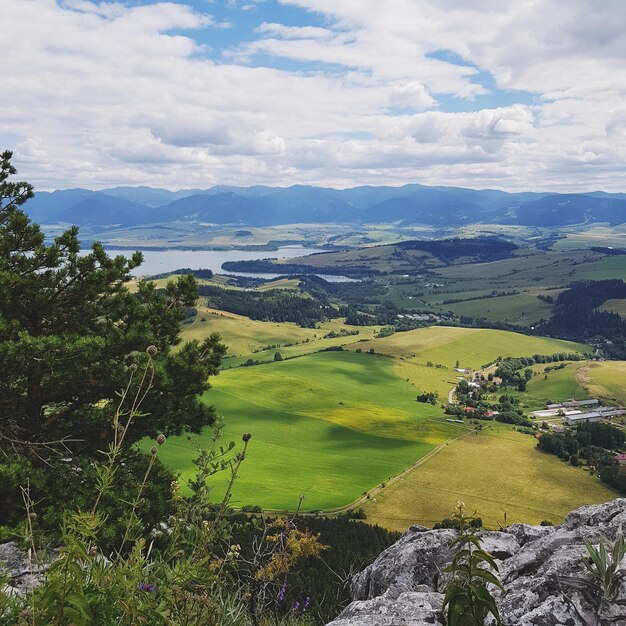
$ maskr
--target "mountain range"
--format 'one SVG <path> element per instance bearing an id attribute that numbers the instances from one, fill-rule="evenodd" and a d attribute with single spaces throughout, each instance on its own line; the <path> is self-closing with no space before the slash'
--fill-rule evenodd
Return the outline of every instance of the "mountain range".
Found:
<path id="1" fill-rule="evenodd" d="M 347 189 L 338 189 L 297 185 L 285 188 L 261 186 L 237 187 L 220 185 L 204 190 L 188 189 L 175 192 L 147 187 L 118 187 L 96 191 L 73 189 L 37 193 L 24 207 L 34 221 L 44 224 L 72 223 L 81 226 L 131 226 L 182 221 L 199 223 L 265 226 L 294 223 L 397 223 L 401 225 L 422 224 L 437 226 L 456 226 L 473 223 L 493 223 L 530 226 L 555 227 L 597 222 L 615 225 L 626 222 L 626 194 L 597 192 L 572 194 L 539 193 L 535 192 L 510 193 L 490 189 L 478 190 L 462 188 L 410 184 L 399 187 L 379 186 L 364 186 Z"/>

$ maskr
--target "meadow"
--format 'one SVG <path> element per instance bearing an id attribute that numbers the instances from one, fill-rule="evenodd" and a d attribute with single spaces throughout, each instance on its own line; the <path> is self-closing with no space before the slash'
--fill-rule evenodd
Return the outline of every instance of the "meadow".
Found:
<path id="1" fill-rule="evenodd" d="M 277 350 L 285 358 L 309 354 L 330 347 L 373 338 L 380 330 L 381 326 L 371 326 L 355 328 L 345 326 L 340 318 L 318 324 L 318 329 L 304 328 L 289 322 L 267 322 L 255 320 L 233 313 L 197 306 L 198 313 L 191 323 L 184 325 L 181 332 L 182 341 L 200 340 L 214 332 L 219 333 L 228 350 L 224 364 L 225 368 L 237 367 L 250 358 L 261 361 L 272 361 Z M 340 334 L 341 330 L 358 331 L 355 335 L 332 337 L 324 337 L 330 333 Z M 283 288 L 288 288 L 287 281 L 282 281 Z"/>
<path id="2" fill-rule="evenodd" d="M 487 527 L 492 528 L 519 522 L 537 524 L 546 519 L 557 525 L 571 509 L 587 504 L 605 502 L 619 495 L 582 468 L 574 468 L 555 457 L 538 451 L 534 437 L 516 432 L 504 425 L 495 424 L 477 434 L 472 433 L 445 445 L 423 463 L 383 489 L 377 489 L 363 505 L 370 522 L 395 530 L 404 531 L 409 525 L 417 523 L 429 526 L 453 514 L 457 501 L 463 501 L 469 514 L 475 511 Z"/>
<path id="3" fill-rule="evenodd" d="M 294 325 L 259 322 L 225 313 L 209 315 L 200 311 L 205 320 L 184 330 L 186 340 L 219 330 L 234 349 L 257 357 L 262 353 L 248 352 L 264 342 L 308 337 L 311 341 L 280 349 L 286 360 L 249 367 L 236 367 L 222 371 L 205 397 L 224 420 L 223 441 L 239 441 L 243 432 L 251 432 L 253 437 L 249 454 L 236 485 L 234 504 L 241 506 L 256 504 L 271 510 L 295 509 L 300 495 L 304 495 L 303 510 L 332 509 L 342 507 L 395 476 L 443 444 L 473 428 L 448 422 L 440 407 L 416 402 L 417 391 L 438 391 L 443 401 L 459 379 L 454 367 L 458 359 L 464 367 L 476 368 L 500 356 L 585 350 L 580 344 L 495 330 L 442 327 L 424 328 L 375 339 L 373 327 L 359 328 L 360 335 L 320 339 L 328 329 L 303 329 Z M 170 438 L 159 454 L 162 460 L 180 472 L 182 484 L 191 476 L 196 445 L 209 446 L 211 432 L 205 431 L 199 436 Z M 344 351 L 310 352 L 332 342 L 346 344 Z M 334 320 L 326 325 L 338 331 L 342 322 Z M 222 489 L 224 476 L 216 482 L 216 489 Z M 224 361 L 227 368 L 230 361 L 244 359 L 246 355 Z"/>
<path id="4" fill-rule="evenodd" d="M 488 329 L 436 326 L 433 326 L 394 334 L 388 337 L 372 339 L 357 345 L 364 351 L 372 348 L 377 352 L 407 359 L 425 364 L 429 361 L 453 369 L 459 361 L 459 367 L 477 369 L 493 361 L 498 357 L 512 356 L 516 357 L 529 356 L 535 354 L 550 354 L 562 352 L 584 352 L 589 349 L 582 344 L 550 338 L 525 335 L 507 331 Z"/>
<path id="5" fill-rule="evenodd" d="M 322 352 L 286 361 L 246 368 L 238 368 L 222 372 L 214 381 L 214 388 L 206 394 L 206 401 L 213 404 L 224 421 L 223 441 L 240 441 L 243 432 L 253 433 L 248 458 L 243 465 L 235 490 L 234 503 L 239 505 L 256 504 L 268 509 L 295 509 L 300 495 L 304 495 L 303 510 L 311 510 L 338 507 L 357 499 L 363 492 L 397 474 L 435 447 L 463 431 L 464 427 L 446 422 L 440 408 L 415 402 L 415 390 L 394 372 L 392 360 L 380 356 L 342 352 Z M 190 440 L 185 437 L 170 438 L 160 451 L 160 457 L 167 464 L 180 471 L 183 483 L 193 473 L 194 444 L 206 446 L 210 444 L 210 432 L 206 431 Z M 225 478 L 216 481 L 218 490 Z"/>

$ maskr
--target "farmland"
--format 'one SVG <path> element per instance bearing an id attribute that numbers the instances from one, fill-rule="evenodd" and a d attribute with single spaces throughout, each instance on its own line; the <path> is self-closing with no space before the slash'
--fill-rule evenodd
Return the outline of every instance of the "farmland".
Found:
<path id="1" fill-rule="evenodd" d="M 371 340 L 358 345 L 363 351 L 373 348 L 378 352 L 406 358 L 425 364 L 429 361 L 452 369 L 458 360 L 460 366 L 477 369 L 501 356 L 529 356 L 533 354 L 551 354 L 559 352 L 584 352 L 587 348 L 581 344 L 555 339 L 525 335 L 506 331 L 486 329 L 434 326 L 396 334 L 387 337 Z"/>
<path id="2" fill-rule="evenodd" d="M 364 491 L 398 473 L 437 445 L 458 434 L 461 427 L 446 422 L 439 408 L 416 403 L 413 388 L 395 374 L 390 360 L 372 355 L 326 352 L 272 364 L 224 371 L 217 379 L 207 397 L 224 419 L 224 440 L 239 440 L 243 431 L 253 434 L 249 457 L 243 467 L 236 488 L 236 499 L 238 504 L 257 504 L 270 509 L 294 509 L 301 494 L 305 495 L 304 508 L 308 510 L 341 506 L 357 498 Z M 170 439 L 161 452 L 161 459 L 179 471 L 183 480 L 192 474 L 194 447 L 185 437 Z M 208 445 L 209 433 L 205 432 L 197 440 L 204 445 Z"/>
<path id="3" fill-rule="evenodd" d="M 537 451 L 534 438 L 514 431 L 503 425 L 494 425 L 477 435 L 470 434 L 445 446 L 422 465 L 410 471 L 401 479 L 377 491 L 364 505 L 369 521 L 396 530 L 404 530 L 410 525 L 416 523 L 430 526 L 453 513 L 457 501 L 463 501 L 468 512 L 476 511 L 487 527 L 496 528 L 500 525 L 522 522 L 536 524 L 546 519 L 556 524 L 572 509 L 581 505 L 605 501 L 618 496 L 615 492 L 580 468 L 575 469 L 552 456 Z"/>
<path id="4" fill-rule="evenodd" d="M 414 402 L 417 391 L 436 391 L 443 397 L 458 382 L 454 365 L 459 359 L 464 367 L 477 368 L 499 356 L 584 351 L 584 345 L 496 330 L 439 327 L 424 328 L 374 339 L 374 327 L 359 328 L 359 335 L 320 338 L 330 330 L 341 331 L 341 321 L 326 322 L 323 329 L 303 329 L 294 325 L 252 321 L 237 315 L 199 310 L 200 321 L 185 328 L 184 338 L 198 338 L 219 330 L 240 356 L 225 361 L 225 367 L 239 363 L 251 354 L 256 359 L 264 352 L 253 352 L 265 342 L 306 341 L 279 349 L 286 360 L 249 367 L 236 367 L 222 371 L 206 398 L 224 420 L 224 441 L 239 440 L 243 432 L 253 433 L 249 457 L 243 466 L 236 486 L 235 505 L 257 504 L 269 509 L 294 509 L 300 495 L 305 495 L 304 510 L 329 509 L 345 506 L 372 488 L 395 476 L 440 445 L 470 430 L 470 426 L 448 423 L 440 407 Z M 183 483 L 192 473 L 195 443 L 208 446 L 211 434 L 207 430 L 190 442 L 186 437 L 170 438 L 159 454 L 166 463 L 180 472 Z M 330 343 L 346 346 L 344 351 L 317 352 Z M 264 350 L 270 360 L 276 349 Z M 451 466 L 451 481 L 455 472 Z"/>

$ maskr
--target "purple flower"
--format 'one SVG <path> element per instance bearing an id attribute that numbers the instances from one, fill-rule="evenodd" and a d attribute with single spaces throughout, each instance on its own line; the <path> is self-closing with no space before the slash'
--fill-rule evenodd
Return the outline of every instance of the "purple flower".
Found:
<path id="1" fill-rule="evenodd" d="M 284 599 L 286 588 L 286 582 L 283 582 L 283 584 L 280 589 L 278 597 L 280 602 L 282 603 Z"/>
<path id="2" fill-rule="evenodd" d="M 303 607 L 303 611 L 306 611 L 310 603 L 310 597 L 307 596 L 305 600 L 304 606 Z"/>
<path id="3" fill-rule="evenodd" d="M 138 583 L 137 588 L 141 591 L 152 593 L 156 591 L 156 585 L 145 582 L 142 582 Z"/>
<path id="4" fill-rule="evenodd" d="M 297 600 L 294 604 L 294 607 L 293 607 L 296 612 L 300 607 L 300 605 L 298 601 Z"/>

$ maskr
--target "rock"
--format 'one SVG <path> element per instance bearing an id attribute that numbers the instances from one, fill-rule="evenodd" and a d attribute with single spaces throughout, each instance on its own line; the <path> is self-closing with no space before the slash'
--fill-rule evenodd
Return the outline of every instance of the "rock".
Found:
<path id="1" fill-rule="evenodd" d="M 588 557 L 585 540 L 596 545 L 604 536 L 612 540 L 626 525 L 626 498 L 620 498 L 604 504 L 586 506 L 571 512 L 561 526 L 549 527 L 516 524 L 501 532 L 481 531 L 483 547 L 498 560 L 500 580 L 505 584 L 506 593 L 492 590 L 505 626 L 572 626 L 626 624 L 626 607 L 614 603 L 603 612 L 600 621 L 595 620 L 597 607 L 567 581 L 569 576 L 593 581 L 583 564 Z M 400 540 L 380 555 L 376 561 L 355 577 L 352 590 L 354 600 L 332 624 L 332 626 L 418 626 L 442 623 L 441 605 L 443 600 L 441 589 L 446 578 L 438 575 L 450 561 L 453 554 L 448 546 L 457 533 L 452 530 L 429 530 L 416 526 L 410 528 Z M 618 597 L 626 600 L 626 581 L 622 581 Z M 626 558 L 621 566 L 626 568 Z"/>
<path id="2" fill-rule="evenodd" d="M 398 596 L 393 590 L 389 590 L 382 595 L 370 600 L 352 602 L 330 626 L 443 626 L 440 620 L 443 597 L 441 593 L 407 591 L 401 592 Z"/>
<path id="3" fill-rule="evenodd" d="M 27 551 L 21 550 L 16 542 L 9 542 L 0 545 L 0 564 L 5 573 L 8 577 L 8 584 L 3 589 L 6 593 L 24 595 L 30 591 L 41 582 L 46 567 L 32 563 Z"/>
<path id="4" fill-rule="evenodd" d="M 504 532 L 511 534 L 515 537 L 520 546 L 524 545 L 528 542 L 552 533 L 556 529 L 552 526 L 535 526 L 524 524 L 513 524 L 507 528 Z"/>
<path id="5" fill-rule="evenodd" d="M 405 591 L 413 591 L 419 585 L 427 585 L 432 588 L 434 577 L 439 575 L 442 568 L 451 560 L 452 552 L 448 546 L 455 537 L 457 532 L 448 529 L 424 531 L 420 528 L 411 527 L 399 541 L 381 554 L 375 562 L 354 578 L 351 589 L 353 600 L 368 600 L 383 594 L 392 586 Z"/>
<path id="6" fill-rule="evenodd" d="M 500 532 L 484 531 L 478 534 L 482 540 L 482 547 L 496 559 L 501 560 L 507 559 L 520 551 L 520 545 L 514 536 Z"/>

